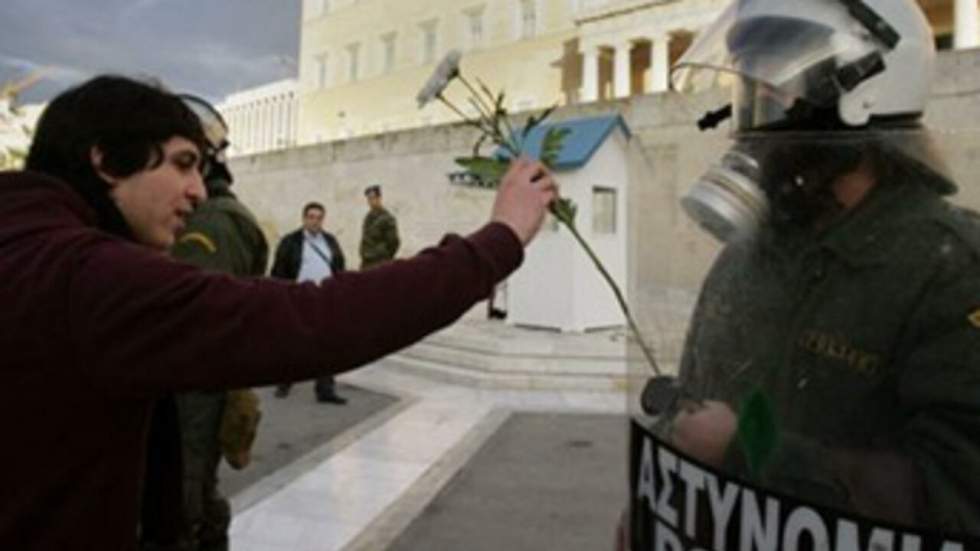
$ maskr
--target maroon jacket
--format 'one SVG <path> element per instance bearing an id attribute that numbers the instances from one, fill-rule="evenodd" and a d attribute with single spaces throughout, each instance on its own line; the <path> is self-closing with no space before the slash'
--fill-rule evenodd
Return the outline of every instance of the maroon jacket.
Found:
<path id="1" fill-rule="evenodd" d="M 343 372 L 385 356 L 454 321 L 522 262 L 523 249 L 512 230 L 493 222 L 469 237 L 447 236 L 438 247 L 427 249 L 413 259 L 394 262 L 365 273 L 340 273 L 319 286 L 264 279 L 241 279 L 200 270 L 98 230 L 94 213 L 73 191 L 58 181 L 31 172 L 0 173 L 0 348 L 4 356 L 0 363 L 0 550 L 133 550 L 149 406 L 160 394 L 177 391 L 255 386 L 314 377 L 328 365 L 331 372 Z"/>

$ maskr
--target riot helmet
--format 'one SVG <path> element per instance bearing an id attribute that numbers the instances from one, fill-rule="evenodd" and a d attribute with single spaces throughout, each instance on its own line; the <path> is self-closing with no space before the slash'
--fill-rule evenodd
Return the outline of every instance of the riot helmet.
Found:
<path id="1" fill-rule="evenodd" d="M 706 117 L 699 124 L 709 127 L 730 115 L 735 144 L 719 163 L 709 170 L 682 201 L 683 209 L 707 230 L 723 241 L 754 232 L 762 221 L 808 223 L 813 216 L 833 203 L 828 182 L 856 168 L 871 152 L 880 157 L 883 150 L 941 176 L 944 170 L 919 123 L 928 97 L 936 52 L 929 24 L 914 0 L 736 0 L 704 31 L 677 64 L 672 75 L 674 88 L 684 93 L 722 84 L 732 88 L 732 104 Z M 940 191 L 950 192 L 953 184 L 941 179 Z"/>
<path id="2" fill-rule="evenodd" d="M 196 96 L 188 94 L 181 94 L 180 97 L 188 108 L 197 116 L 200 122 L 209 147 L 204 153 L 206 165 L 203 175 L 206 183 L 216 180 L 223 180 L 227 185 L 232 183 L 233 179 L 231 174 L 226 165 L 226 150 L 230 144 L 228 140 L 229 129 L 222 116 L 214 106 L 205 100 Z"/>

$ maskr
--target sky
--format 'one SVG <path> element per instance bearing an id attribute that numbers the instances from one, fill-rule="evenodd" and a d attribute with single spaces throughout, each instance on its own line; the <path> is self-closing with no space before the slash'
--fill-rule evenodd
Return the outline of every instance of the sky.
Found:
<path id="1" fill-rule="evenodd" d="M 18 102 L 22 104 L 47 101 L 61 91 L 92 76 L 108 72 L 137 77 L 156 77 L 172 90 L 197 94 L 211 101 L 219 101 L 230 93 L 296 75 L 301 0 L 0 0 L 0 83 L 28 75 L 33 69 L 47 68 L 44 80 L 21 95 Z"/>

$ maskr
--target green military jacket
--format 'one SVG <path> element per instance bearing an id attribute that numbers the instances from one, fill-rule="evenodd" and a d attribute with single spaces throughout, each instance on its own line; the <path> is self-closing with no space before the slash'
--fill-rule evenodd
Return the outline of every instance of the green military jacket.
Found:
<path id="1" fill-rule="evenodd" d="M 184 450 L 185 498 L 185 513 L 194 519 L 204 515 L 201 491 L 196 488 L 198 484 L 213 485 L 218 454 L 222 452 L 232 465 L 240 468 L 236 463 L 252 444 L 260 413 L 250 390 L 242 389 L 230 393 L 197 391 L 180 394 L 177 398 Z M 189 219 L 186 229 L 179 235 L 171 252 L 174 257 L 202 268 L 231 274 L 242 277 L 263 275 L 267 266 L 268 244 L 253 214 L 228 191 L 219 187 L 211 191 L 213 195 L 196 209 Z M 226 396 L 232 397 L 226 407 Z M 248 407 L 242 408 L 236 406 L 243 403 Z M 202 328 L 202 334 L 206 334 L 208 328 Z M 240 422 L 244 418 L 251 421 L 247 423 Z"/>
<path id="2" fill-rule="evenodd" d="M 772 401 L 780 444 L 760 476 L 759 484 L 817 503 L 871 516 L 963 533 L 980 534 L 980 358 L 980 229 L 973 214 L 951 206 L 923 185 L 880 187 L 859 207 L 818 236 L 776 234 L 765 229 L 752 241 L 727 245 L 705 281 L 685 345 L 680 380 L 699 398 L 726 401 L 737 409 L 744 397 L 758 388 Z M 872 486 L 894 474 L 893 485 L 882 492 Z"/>
<path id="3" fill-rule="evenodd" d="M 188 225 L 178 238 L 172 252 L 173 256 L 201 267 L 233 274 L 239 276 L 261 276 L 265 272 L 268 256 L 268 244 L 255 218 L 239 201 L 229 194 L 210 198 L 198 207 L 188 221 Z"/>
<path id="4" fill-rule="evenodd" d="M 368 268 L 392 259 L 396 253 L 400 245 L 396 219 L 384 208 L 370 209 L 364 220 L 360 245 L 361 269 Z"/>

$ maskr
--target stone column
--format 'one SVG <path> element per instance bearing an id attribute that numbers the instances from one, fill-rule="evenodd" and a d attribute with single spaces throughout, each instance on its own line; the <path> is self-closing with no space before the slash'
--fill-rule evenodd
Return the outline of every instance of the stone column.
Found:
<path id="1" fill-rule="evenodd" d="M 980 46 L 980 8 L 978 8 L 978 0 L 955 0 L 955 7 L 954 16 L 955 20 L 954 41 L 954 45 L 955 49 L 965 49 Z"/>
<path id="2" fill-rule="evenodd" d="M 227 108 L 227 112 L 223 115 L 228 126 L 228 134 L 227 138 L 229 142 L 237 146 L 238 144 L 238 136 L 237 129 L 238 125 L 237 118 L 237 112 L 235 107 Z"/>
<path id="3" fill-rule="evenodd" d="M 250 116 L 249 147 L 251 154 L 257 151 L 259 147 L 258 140 L 258 134 L 260 111 L 261 105 L 256 101 L 250 102 Z"/>
<path id="4" fill-rule="evenodd" d="M 618 98 L 624 98 L 630 96 L 631 92 L 631 52 L 632 44 L 628 41 L 623 41 L 615 45 L 614 68 L 614 96 Z"/>
<path id="5" fill-rule="evenodd" d="M 274 133 L 274 129 L 275 107 L 274 100 L 270 98 L 266 100 L 264 111 L 265 111 L 265 120 L 262 131 L 263 150 L 268 151 L 272 149 L 272 137 Z"/>
<path id="6" fill-rule="evenodd" d="M 252 107 L 250 103 L 245 103 L 242 107 L 242 125 L 243 129 L 242 136 L 242 150 L 247 153 L 251 151 L 251 139 L 252 117 Z"/>
<path id="7" fill-rule="evenodd" d="M 297 141 L 296 116 L 298 108 L 298 102 L 294 97 L 292 93 L 290 93 L 287 106 L 287 129 L 286 134 L 287 144 L 291 147 L 295 145 Z"/>
<path id="8" fill-rule="evenodd" d="M 284 96 L 281 95 L 276 97 L 276 119 L 275 130 L 273 136 L 273 148 L 278 149 L 282 148 L 284 143 L 284 131 L 285 113 L 284 115 L 285 103 Z"/>
<path id="9" fill-rule="evenodd" d="M 598 46 L 589 46 L 585 48 L 583 55 L 583 70 L 582 72 L 583 86 L 581 97 L 582 102 L 593 102 L 598 100 L 599 94 L 599 50 Z"/>
<path id="10" fill-rule="evenodd" d="M 267 100 L 263 99 L 259 101 L 257 108 L 257 122 L 255 130 L 255 147 L 256 151 L 260 152 L 265 150 L 265 136 L 267 108 L 266 101 Z"/>
<path id="11" fill-rule="evenodd" d="M 656 93 L 669 90 L 669 73 L 670 69 L 669 48 L 670 37 L 666 35 L 662 35 L 651 38 L 651 53 L 649 77 L 647 89 L 649 93 Z"/>
<path id="12" fill-rule="evenodd" d="M 262 149 L 268 152 L 271 148 L 271 138 L 273 134 L 274 124 L 274 100 L 270 98 L 265 100 L 266 102 L 264 108 L 264 122 L 262 130 Z"/>

